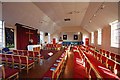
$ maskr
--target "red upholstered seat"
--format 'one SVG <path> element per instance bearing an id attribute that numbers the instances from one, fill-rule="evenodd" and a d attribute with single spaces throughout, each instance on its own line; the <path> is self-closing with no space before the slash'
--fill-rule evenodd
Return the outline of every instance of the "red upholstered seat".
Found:
<path id="1" fill-rule="evenodd" d="M 102 54 L 102 49 L 100 49 L 100 53 Z"/>
<path id="2" fill-rule="evenodd" d="M 102 54 L 105 55 L 106 51 L 104 50 L 102 50 Z"/>
<path id="3" fill-rule="evenodd" d="M 101 56 L 103 55 L 99 54 L 97 56 L 97 60 L 101 61 Z"/>
<path id="4" fill-rule="evenodd" d="M 34 56 L 36 57 L 40 56 L 40 52 L 34 52 Z"/>
<path id="5" fill-rule="evenodd" d="M 27 61 L 25 60 L 21 60 L 21 64 L 27 64 Z M 28 60 L 28 65 L 34 62 L 34 60 Z"/>
<path id="6" fill-rule="evenodd" d="M 17 50 L 13 50 L 13 54 L 18 54 L 18 51 Z"/>
<path id="7" fill-rule="evenodd" d="M 11 54 L 6 54 L 7 62 L 13 62 L 13 55 Z"/>
<path id="8" fill-rule="evenodd" d="M 27 50 L 23 50 L 24 57 L 25 56 L 29 56 Z"/>
<path id="9" fill-rule="evenodd" d="M 111 59 L 115 60 L 116 55 L 114 54 L 116 53 L 110 53 Z"/>
<path id="10" fill-rule="evenodd" d="M 110 54 L 109 50 L 108 52 L 107 50 L 105 55 L 107 55 L 105 56 L 109 58 Z"/>
<path id="11" fill-rule="evenodd" d="M 22 50 L 18 50 L 18 54 L 21 55 L 23 55 L 23 51 Z"/>
<path id="12" fill-rule="evenodd" d="M 114 71 L 115 65 L 115 61 L 114 61 L 110 59 L 108 59 L 107 64 L 107 68 L 109 68 L 113 73 Z"/>
<path id="13" fill-rule="evenodd" d="M 20 56 L 21 61 L 21 65 L 25 66 L 27 71 L 28 74 L 28 70 L 33 67 L 34 67 L 34 60 L 29 60 L 27 56 Z"/>
<path id="14" fill-rule="evenodd" d="M 97 58 L 98 53 L 96 51 L 94 54 L 95 58 Z"/>
<path id="15" fill-rule="evenodd" d="M 90 74 L 91 78 L 97 79 L 96 73 L 94 72 L 92 68 L 91 67 Z"/>
<path id="16" fill-rule="evenodd" d="M 5 67 L 5 79 L 6 79 L 16 74 L 16 75 L 20 72 L 16 69 L 13 69 L 8 67 Z"/>
<path id="17" fill-rule="evenodd" d="M 3 55 L 0 57 L 2 57 L 2 61 L 6 61 L 6 57 L 5 54 L 1 54 Z"/>
<path id="18" fill-rule="evenodd" d="M 28 53 L 30 58 L 34 58 L 34 52 L 32 51 L 28 51 Z"/>
<path id="19" fill-rule="evenodd" d="M 15 55 L 13 56 L 14 62 L 15 63 L 20 63 L 20 56 L 19 55 Z"/>
<path id="20" fill-rule="evenodd" d="M 116 55 L 116 61 L 119 62 L 120 62 L 120 55 Z"/>
<path id="21" fill-rule="evenodd" d="M 106 67 L 107 59 L 108 61 L 107 57 L 103 56 L 102 55 L 101 61 Z"/>
<path id="22" fill-rule="evenodd" d="M 120 64 L 116 64 L 117 74 L 120 78 Z"/>
<path id="23" fill-rule="evenodd" d="M 88 60 L 86 64 L 85 63 L 86 67 L 86 71 L 89 75 L 90 65 L 88 62 Z"/>

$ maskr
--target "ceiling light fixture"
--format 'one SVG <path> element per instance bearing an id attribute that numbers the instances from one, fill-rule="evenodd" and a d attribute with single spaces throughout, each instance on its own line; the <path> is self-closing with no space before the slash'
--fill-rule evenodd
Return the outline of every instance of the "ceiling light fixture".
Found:
<path id="1" fill-rule="evenodd" d="M 79 11 L 72 11 L 70 12 L 66 13 L 68 14 L 77 14 L 81 12 Z"/>
<path id="2" fill-rule="evenodd" d="M 103 2 L 96 11 L 92 16 L 90 19 L 89 23 L 91 23 L 94 16 L 95 18 L 97 14 L 97 13 L 105 8 L 104 2 Z"/>

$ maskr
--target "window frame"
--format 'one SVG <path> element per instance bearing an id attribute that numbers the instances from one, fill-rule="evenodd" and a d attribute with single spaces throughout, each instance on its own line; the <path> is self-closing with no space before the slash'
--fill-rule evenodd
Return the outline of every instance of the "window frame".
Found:
<path id="1" fill-rule="evenodd" d="M 97 44 L 100 45 L 102 45 L 102 29 L 100 29 L 102 28 L 98 29 L 98 40 Z"/>
<path id="2" fill-rule="evenodd" d="M 94 44 L 94 32 L 91 32 L 91 43 Z"/>
<path id="3" fill-rule="evenodd" d="M 117 19 L 116 21 L 113 21 L 113 22 L 109 24 L 111 28 L 111 45 L 110 46 L 115 48 L 119 48 L 120 46 L 120 40 L 119 42 L 120 36 L 119 37 L 120 31 L 120 26 L 119 28 L 120 24 L 120 21 L 119 23 Z"/>

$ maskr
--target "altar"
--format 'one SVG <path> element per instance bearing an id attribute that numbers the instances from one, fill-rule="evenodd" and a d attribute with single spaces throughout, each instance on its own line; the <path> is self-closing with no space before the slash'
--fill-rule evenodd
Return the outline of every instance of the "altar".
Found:
<path id="1" fill-rule="evenodd" d="M 27 47 L 28 51 L 40 51 L 41 47 L 41 45 L 28 45 Z"/>

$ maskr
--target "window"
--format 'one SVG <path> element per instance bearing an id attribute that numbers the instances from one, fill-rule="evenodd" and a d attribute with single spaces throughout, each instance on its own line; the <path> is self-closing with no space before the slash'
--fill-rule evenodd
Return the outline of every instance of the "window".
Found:
<path id="1" fill-rule="evenodd" d="M 40 44 L 43 44 L 44 42 L 44 34 L 41 30 L 40 32 Z"/>
<path id="2" fill-rule="evenodd" d="M 50 33 L 48 33 L 48 43 L 51 43 Z"/>
<path id="3" fill-rule="evenodd" d="M 117 19 L 116 21 L 115 21 L 111 23 L 110 22 L 111 28 L 111 47 L 115 47 L 118 48 L 120 44 L 119 40 L 120 42 L 120 21 L 119 23 Z"/>
<path id="4" fill-rule="evenodd" d="M 98 29 L 98 45 L 101 45 L 102 35 L 102 29 Z"/>
<path id="5" fill-rule="evenodd" d="M 94 43 L 94 32 L 91 32 L 91 43 Z"/>
<path id="6" fill-rule="evenodd" d="M 15 47 L 14 40 L 14 29 L 10 28 L 5 28 L 5 41 L 6 47 L 10 48 L 14 48 Z"/>
<path id="7" fill-rule="evenodd" d="M 5 46 L 5 40 L 4 37 L 5 39 L 4 30 L 4 21 L 0 21 L 0 48 L 6 47 Z"/>

